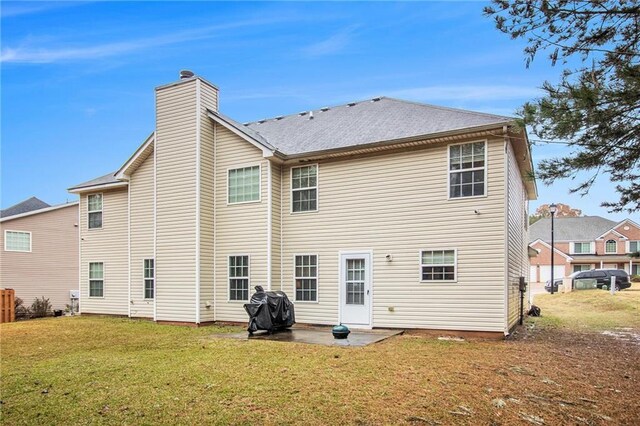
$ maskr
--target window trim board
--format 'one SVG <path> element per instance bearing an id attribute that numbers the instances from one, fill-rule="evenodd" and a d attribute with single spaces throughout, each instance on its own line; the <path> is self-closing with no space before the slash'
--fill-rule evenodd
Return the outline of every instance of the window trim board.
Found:
<path id="1" fill-rule="evenodd" d="M 418 251 L 419 259 L 419 282 L 428 284 L 429 283 L 458 283 L 458 249 L 449 247 L 450 248 L 423 248 Z M 422 266 L 430 266 L 422 264 L 422 256 L 423 252 L 446 251 L 454 251 L 454 280 L 422 280 Z"/>
<path id="2" fill-rule="evenodd" d="M 150 258 L 142 258 L 142 297 L 144 301 L 150 301 L 155 299 L 156 293 L 156 269 L 155 258 L 148 257 Z M 145 278 L 145 261 L 153 259 L 153 278 Z M 150 298 L 146 297 L 146 280 L 153 280 L 153 293 L 154 297 Z"/>
<path id="3" fill-rule="evenodd" d="M 478 139 L 480 140 L 475 140 L 463 142 L 459 142 L 447 144 L 446 155 L 446 159 L 445 163 L 446 165 L 447 183 L 446 187 L 447 195 L 447 201 L 453 201 L 484 198 L 488 197 L 488 148 L 489 146 L 488 139 Z M 477 143 L 482 142 L 485 144 L 484 155 L 484 195 L 478 195 L 462 197 L 451 197 L 451 175 L 452 171 L 450 169 L 450 150 L 452 146 Z M 481 168 L 473 168 L 466 171 L 478 170 Z"/>
<path id="4" fill-rule="evenodd" d="M 293 301 L 296 303 L 309 304 L 319 304 L 320 295 L 319 290 L 320 287 L 319 282 L 319 263 L 320 257 L 318 253 L 294 253 L 292 257 L 293 261 L 292 266 L 293 271 L 292 276 Z M 296 283 L 296 256 L 316 256 L 316 277 L 315 275 L 316 283 L 316 300 L 310 300 L 306 301 L 302 300 L 297 300 Z M 301 277 L 304 278 L 310 278 L 308 277 Z"/>
<path id="5" fill-rule="evenodd" d="M 227 303 L 248 303 L 251 297 L 251 255 L 247 253 L 241 253 L 237 254 L 231 254 L 227 255 L 226 263 L 227 275 L 226 283 L 227 297 Z M 248 296 L 246 300 L 232 300 L 230 297 L 231 292 L 230 289 L 230 272 L 229 261 L 231 257 L 239 257 L 242 256 L 247 256 L 247 269 L 248 277 L 247 275 L 248 285 Z M 233 278 L 238 278 L 237 276 Z"/>
<path id="6" fill-rule="evenodd" d="M 249 164 L 230 167 L 226 168 L 226 205 L 228 206 L 248 204 L 258 203 L 262 203 L 262 163 L 260 162 L 258 163 L 253 163 Z M 229 175 L 230 171 L 248 168 L 257 167 L 258 167 L 258 175 L 259 179 L 258 184 L 259 184 L 258 199 L 256 200 L 245 201 L 235 202 L 230 202 L 229 199 L 230 192 L 229 189 L 229 182 L 230 184 Z"/>
<path id="7" fill-rule="evenodd" d="M 104 261 L 90 261 L 86 263 L 88 268 L 87 271 L 87 299 L 105 299 L 106 277 L 106 265 Z M 90 263 L 102 263 L 103 267 L 103 275 L 102 280 L 103 284 L 102 291 L 102 296 L 90 296 L 90 280 L 91 282 L 90 273 Z"/>
<path id="8" fill-rule="evenodd" d="M 4 232 L 4 251 L 8 252 L 23 253 L 32 253 L 33 249 L 33 241 L 32 232 L 30 231 L 23 231 L 17 230 L 5 229 Z M 20 250 L 8 249 L 7 246 L 7 233 L 10 233 L 8 232 L 19 233 L 28 234 L 29 236 L 29 250 Z"/>
<path id="9" fill-rule="evenodd" d="M 289 167 L 289 200 L 290 204 L 289 213 L 292 215 L 304 214 L 311 213 L 315 213 L 319 212 L 319 193 L 320 195 L 319 186 L 320 175 L 319 170 L 320 170 L 319 163 L 315 162 L 316 163 L 311 163 L 294 166 Z M 293 185 L 293 169 L 307 167 L 311 166 L 316 166 L 316 208 L 315 210 L 301 211 L 297 212 L 293 211 L 293 194 L 294 190 Z M 313 187 L 305 188 L 306 189 L 313 189 Z"/>
<path id="10" fill-rule="evenodd" d="M 100 230 L 104 228 L 104 210 L 105 206 L 104 199 L 105 201 L 104 193 L 102 192 L 96 192 L 94 193 L 90 193 L 86 195 L 87 205 L 86 215 L 87 221 L 87 230 L 90 231 L 96 230 Z M 89 208 L 89 197 L 93 195 L 101 195 L 101 198 L 102 204 L 100 212 L 102 213 L 101 220 L 101 226 L 99 227 L 91 228 L 89 225 L 90 222 L 89 217 L 90 213 L 99 212 L 97 211 L 90 211 Z"/>

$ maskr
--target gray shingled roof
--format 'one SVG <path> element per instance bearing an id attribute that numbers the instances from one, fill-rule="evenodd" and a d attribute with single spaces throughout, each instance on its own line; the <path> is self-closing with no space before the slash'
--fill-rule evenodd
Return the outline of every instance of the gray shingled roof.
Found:
<path id="1" fill-rule="evenodd" d="M 87 181 L 69 188 L 69 190 L 84 188 L 99 185 L 114 183 L 122 183 L 114 177 L 116 172 L 112 172 L 100 177 Z"/>
<path id="2" fill-rule="evenodd" d="M 5 209 L 0 211 L 0 217 L 3 218 L 16 215 L 21 214 L 40 209 L 50 207 L 50 205 L 39 199 L 35 197 L 32 197 L 28 199 Z"/>
<path id="3" fill-rule="evenodd" d="M 618 222 L 610 220 L 597 216 L 585 216 L 583 217 L 562 217 L 554 219 L 554 237 L 555 241 L 589 241 L 593 240 L 614 227 Z M 546 242 L 550 242 L 551 236 L 551 218 L 547 218 L 539 220 L 530 226 L 530 242 L 540 239 Z"/>
<path id="4" fill-rule="evenodd" d="M 401 139 L 508 122 L 514 118 L 424 104 L 384 97 L 380 97 L 369 100 L 308 112 L 248 123 L 244 126 L 258 133 L 279 151 L 287 155 L 294 155 Z"/>

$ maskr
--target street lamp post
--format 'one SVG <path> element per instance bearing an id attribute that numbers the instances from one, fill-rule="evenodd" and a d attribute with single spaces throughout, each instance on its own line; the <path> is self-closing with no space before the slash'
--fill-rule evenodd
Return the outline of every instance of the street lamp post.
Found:
<path id="1" fill-rule="evenodd" d="M 554 218 L 556 211 L 557 206 L 553 202 L 549 207 L 549 211 L 551 215 L 551 294 L 554 294 L 554 283 L 555 285 L 554 278 Z"/>

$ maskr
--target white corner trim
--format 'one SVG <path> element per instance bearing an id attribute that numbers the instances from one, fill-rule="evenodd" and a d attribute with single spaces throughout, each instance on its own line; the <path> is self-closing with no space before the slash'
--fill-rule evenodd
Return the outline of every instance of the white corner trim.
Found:
<path id="1" fill-rule="evenodd" d="M 128 296 L 127 303 L 128 317 L 131 318 L 131 256 L 131 187 L 129 187 L 127 192 L 128 192 L 127 218 L 128 219 L 127 228 L 127 234 L 128 256 Z"/>
<path id="2" fill-rule="evenodd" d="M 196 253 L 196 276 L 196 286 L 195 290 L 196 302 L 196 311 L 195 320 L 196 324 L 200 324 L 200 284 L 201 276 L 200 265 L 201 261 L 200 256 L 200 231 L 201 207 L 200 205 L 201 197 L 200 179 L 201 169 L 201 89 L 200 80 L 196 80 L 196 169 Z"/>
<path id="3" fill-rule="evenodd" d="M 154 161 L 153 168 L 153 246 L 154 268 L 154 288 L 153 311 L 153 320 L 157 322 L 157 311 L 158 289 L 158 283 L 157 240 L 157 132 L 154 130 L 154 146 L 153 157 Z M 157 110 L 157 91 L 154 92 L 155 98 L 155 106 Z M 156 130 L 157 128 L 157 113 L 156 115 Z"/>
<path id="4" fill-rule="evenodd" d="M 272 172 L 271 163 L 268 159 L 267 164 L 267 288 L 269 292 L 272 288 L 272 197 Z"/>
<path id="5" fill-rule="evenodd" d="M 504 161 L 503 167 L 504 179 L 504 210 L 503 214 L 504 226 L 504 263 L 503 261 L 504 273 L 503 301 L 504 331 L 505 336 L 509 334 L 509 254 L 509 245 L 508 247 L 509 237 L 508 209 L 509 203 L 509 188 L 508 184 L 509 180 L 509 143 L 506 126 L 503 127 L 504 139 L 504 147 L 503 151 Z M 485 154 L 487 154 L 489 144 L 485 142 Z M 485 186 L 488 179 L 486 171 L 489 168 L 485 168 Z M 485 157 L 485 167 L 487 167 L 487 157 Z M 446 191 L 450 191 L 449 186 Z M 449 168 L 449 160 L 447 163 Z M 486 194 L 486 186 L 485 188 L 485 196 Z M 450 175 L 448 169 L 448 176 Z"/>

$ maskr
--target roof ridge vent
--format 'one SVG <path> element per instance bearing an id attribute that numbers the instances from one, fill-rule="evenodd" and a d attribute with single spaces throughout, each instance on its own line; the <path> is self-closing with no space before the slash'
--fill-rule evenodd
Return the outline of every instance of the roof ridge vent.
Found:
<path id="1" fill-rule="evenodd" d="M 381 100 L 382 98 L 382 96 L 377 96 L 379 97 L 375 97 L 370 100 L 373 102 L 377 102 Z"/>
<path id="2" fill-rule="evenodd" d="M 266 122 L 267 121 L 266 119 L 262 119 L 258 121 L 258 123 L 262 124 Z"/>
<path id="3" fill-rule="evenodd" d="M 307 114 L 307 111 L 303 111 L 297 114 L 300 116 L 303 116 Z"/>
<path id="4" fill-rule="evenodd" d="M 243 123 L 243 126 L 248 126 L 252 123 L 250 122 L 247 122 Z"/>
<path id="5" fill-rule="evenodd" d="M 346 105 L 349 107 L 352 107 L 356 105 L 356 102 L 350 102 Z"/>
<path id="6" fill-rule="evenodd" d="M 323 112 L 325 112 L 329 110 L 329 107 L 323 107 L 319 109 Z"/>
<path id="7" fill-rule="evenodd" d="M 281 120 L 285 117 L 281 115 L 282 116 L 279 116 L 275 117 L 275 120 Z"/>

